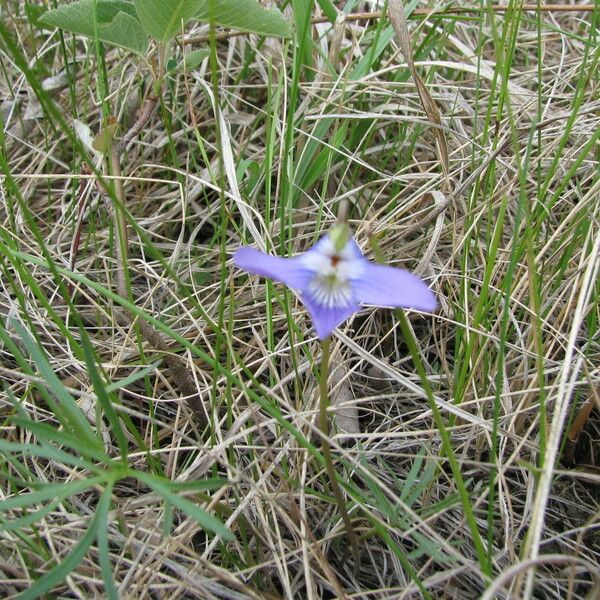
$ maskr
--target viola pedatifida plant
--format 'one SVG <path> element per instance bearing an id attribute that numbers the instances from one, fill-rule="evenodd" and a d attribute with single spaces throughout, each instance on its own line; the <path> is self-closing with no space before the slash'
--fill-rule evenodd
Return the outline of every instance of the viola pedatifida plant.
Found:
<path id="1" fill-rule="evenodd" d="M 321 354 L 319 420 L 321 435 L 321 448 L 328 477 L 353 550 L 355 571 L 359 566 L 359 540 L 351 521 L 335 472 L 329 439 L 329 425 L 327 413 L 329 402 L 328 386 L 330 347 L 330 335 L 335 328 L 360 309 L 363 304 L 387 307 L 410 308 L 432 312 L 437 306 L 435 295 L 421 279 L 405 270 L 373 263 L 366 259 L 352 235 L 347 224 L 341 222 L 306 252 L 290 258 L 276 257 L 249 247 L 242 247 L 234 254 L 233 263 L 243 270 L 281 282 L 297 292 L 311 317 L 318 337 L 321 341 Z"/>

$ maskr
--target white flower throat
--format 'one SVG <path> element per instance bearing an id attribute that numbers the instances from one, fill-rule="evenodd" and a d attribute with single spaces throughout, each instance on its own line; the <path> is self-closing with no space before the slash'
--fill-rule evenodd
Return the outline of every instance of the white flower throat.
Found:
<path id="1" fill-rule="evenodd" d="M 308 287 L 308 291 L 314 301 L 328 308 L 345 308 L 353 302 L 351 282 L 362 274 L 363 267 L 360 260 L 356 258 L 349 243 L 339 252 L 329 236 L 319 243 L 313 250 L 302 257 L 306 267 L 315 273 Z"/>

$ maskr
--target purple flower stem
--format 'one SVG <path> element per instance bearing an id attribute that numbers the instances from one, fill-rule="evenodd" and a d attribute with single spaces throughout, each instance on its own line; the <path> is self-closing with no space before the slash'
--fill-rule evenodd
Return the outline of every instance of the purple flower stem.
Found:
<path id="1" fill-rule="evenodd" d="M 331 487 L 343 521 L 346 529 L 346 533 L 349 539 L 351 545 L 354 558 L 354 570 L 357 574 L 360 565 L 359 548 L 359 541 L 347 511 L 345 501 L 338 483 L 331 453 L 331 449 L 329 441 L 329 422 L 327 412 L 329 404 L 328 382 L 329 374 L 330 342 L 330 338 L 328 337 L 321 341 L 322 354 L 319 387 L 320 392 L 319 413 L 319 426 L 321 433 L 321 448 L 325 463 L 327 473 L 331 483 Z"/>

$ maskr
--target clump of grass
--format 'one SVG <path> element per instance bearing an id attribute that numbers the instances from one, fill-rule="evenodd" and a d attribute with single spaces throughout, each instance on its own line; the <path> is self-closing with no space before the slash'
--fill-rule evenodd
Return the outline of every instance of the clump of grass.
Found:
<path id="1" fill-rule="evenodd" d="M 439 111 L 448 155 L 447 174 L 440 161 L 439 143 L 408 69 L 396 33 L 386 17 L 313 24 L 311 20 L 336 8 L 321 1 L 309 12 L 298 4 L 283 9 L 295 32 L 292 42 L 250 35 L 213 37 L 210 60 L 167 76 L 156 111 L 121 154 L 122 202 L 129 232 L 128 296 L 117 294 L 116 225 L 97 175 L 81 169 L 91 158 L 72 132 L 73 118 L 98 131 L 108 113 L 131 125 L 152 88 L 135 58 L 125 52 L 39 27 L 32 3 L 4 8 L 0 47 L 2 107 L 0 237 L 0 354 L 2 424 L 0 570 L 6 595 L 227 597 L 488 597 L 584 598 L 598 581 L 598 408 L 588 410 L 600 384 L 599 316 L 598 11 L 491 11 L 485 5 L 464 13 L 408 14 L 414 65 Z M 344 528 L 316 445 L 318 342 L 295 295 L 273 283 L 246 278 L 232 269 L 227 256 L 244 242 L 286 255 L 305 250 L 343 209 L 364 249 L 375 239 L 387 263 L 409 267 L 430 283 L 443 304 L 433 319 L 366 309 L 342 327 L 332 341 L 332 355 L 358 410 L 360 434 L 334 434 L 330 446 L 362 551 L 358 572 L 346 558 Z M 208 416 L 204 432 L 168 366 L 169 356 L 178 358 Z M 210 37 L 208 25 L 190 25 L 182 35 L 179 53 Z M 159 331 L 166 347 L 148 344 L 140 321 Z M 127 323 L 116 317 L 123 308 L 133 316 Z M 82 235 L 72 262 L 72 239 Z"/>

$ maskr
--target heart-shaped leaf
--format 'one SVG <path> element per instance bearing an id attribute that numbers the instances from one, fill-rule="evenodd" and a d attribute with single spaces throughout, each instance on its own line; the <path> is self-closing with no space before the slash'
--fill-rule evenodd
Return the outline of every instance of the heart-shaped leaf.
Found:
<path id="1" fill-rule="evenodd" d="M 288 38 L 291 34 L 289 25 L 279 10 L 275 9 L 267 9 L 263 7 L 255 0 L 215 0 L 215 23 L 222 26 L 267 36 L 271 36 Z M 202 0 L 202 6 L 195 16 L 198 21 L 209 22 L 209 11 L 208 0 Z"/>
<path id="2" fill-rule="evenodd" d="M 207 49 L 200 49 L 191 52 L 182 60 L 178 63 L 174 61 L 168 68 L 169 71 L 190 71 L 195 69 L 210 55 L 210 51 Z"/>
<path id="3" fill-rule="evenodd" d="M 179 33 L 184 25 L 200 10 L 204 3 L 203 0 L 134 0 L 135 9 L 138 17 L 142 25 L 148 34 L 161 42 L 165 42 Z"/>
<path id="4" fill-rule="evenodd" d="M 210 21 L 209 0 L 134 0 L 135 8 L 140 21 L 148 34 L 160 41 L 164 42 L 176 35 L 188 21 L 194 18 L 204 23 Z M 277 9 L 267 9 L 263 7 L 255 0 L 214 0 L 215 7 L 214 18 L 216 24 L 222 26 L 267 36 L 290 37 L 290 31 L 288 23 Z"/>
<path id="5" fill-rule="evenodd" d="M 124 0 L 78 0 L 72 3 L 47 12 L 38 19 L 40 24 L 49 27 L 58 27 L 74 33 L 83 35 L 94 39 L 97 34 L 93 23 L 96 21 L 98 39 L 130 50 L 140 55 L 145 55 L 148 45 L 147 36 L 136 16 L 134 7 L 131 3 Z"/>

